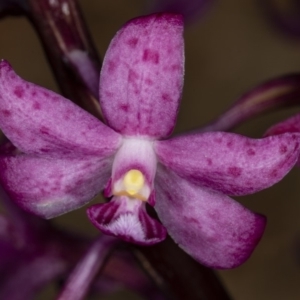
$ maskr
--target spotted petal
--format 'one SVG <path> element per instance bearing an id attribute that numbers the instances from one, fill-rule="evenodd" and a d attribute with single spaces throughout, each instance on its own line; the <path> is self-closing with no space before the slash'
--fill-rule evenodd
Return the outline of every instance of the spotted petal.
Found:
<path id="1" fill-rule="evenodd" d="M 6 61 L 0 62 L 0 128 L 16 147 L 25 153 L 36 154 L 43 154 L 44 156 L 63 155 L 73 156 L 84 155 L 97 155 L 97 157 L 104 157 L 112 154 L 118 147 L 121 139 L 119 135 L 70 101 L 55 93 L 25 81 L 18 77 Z"/>
<path id="2" fill-rule="evenodd" d="M 183 24 L 181 15 L 167 14 L 156 14 L 131 20 L 116 34 L 110 45 L 105 57 L 100 77 L 100 101 L 104 116 L 110 126 L 120 133 L 131 136 L 136 135 L 144 135 L 159 138 L 168 136 L 172 131 L 175 125 L 179 102 L 182 90 L 184 61 L 183 50 Z"/>
<path id="3" fill-rule="evenodd" d="M 296 134 L 287 134 L 269 137 L 262 139 L 252 139 L 235 134 L 218 132 L 210 133 L 187 135 L 168 140 L 156 142 L 156 152 L 161 163 L 174 171 L 179 175 L 198 185 L 204 186 L 231 195 L 244 195 L 256 192 L 271 186 L 283 178 L 286 174 L 296 163 L 299 153 L 299 142 L 300 135 Z"/>
<path id="4" fill-rule="evenodd" d="M 116 236 L 126 241 L 141 245 L 153 245 L 165 239 L 166 235 L 166 230 L 159 222 L 151 218 L 146 212 L 145 205 L 142 201 L 135 199 L 130 199 L 124 195 L 120 197 L 113 197 L 109 203 L 94 205 L 88 208 L 87 212 L 89 218 L 94 225 L 103 232 L 110 235 Z"/>
<path id="5" fill-rule="evenodd" d="M 87 203 L 98 193 L 103 189 L 105 184 L 109 179 L 112 161 L 111 158 L 102 159 L 98 159 L 94 157 L 88 157 L 84 159 L 78 158 L 46 158 L 34 157 L 26 155 L 7 155 L 5 156 L 0 156 L 0 179 L 1 183 L 11 198 L 15 202 L 24 209 L 39 216 L 46 218 L 51 218 L 75 209 Z"/>
<path id="6" fill-rule="evenodd" d="M 225 269 L 235 267 L 243 263 L 251 254 L 261 237 L 265 226 L 265 218 L 260 215 L 252 213 L 237 202 L 222 194 L 195 185 L 179 177 L 171 171 L 160 168 L 157 173 L 156 187 L 157 189 L 157 201 L 155 208 L 159 217 L 171 236 L 178 245 L 195 259 L 208 267 L 221 268 Z"/>

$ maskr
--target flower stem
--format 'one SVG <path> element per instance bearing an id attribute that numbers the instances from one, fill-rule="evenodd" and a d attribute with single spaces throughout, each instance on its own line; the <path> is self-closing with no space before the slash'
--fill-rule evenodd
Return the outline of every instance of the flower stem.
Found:
<path id="1" fill-rule="evenodd" d="M 78 4 L 76 0 L 9 0 L 2 8 L 0 3 L 0 17 L 9 14 L 25 14 L 32 23 L 40 37 L 43 46 L 59 86 L 64 95 L 89 112 L 100 119 L 102 119 L 101 109 L 97 100 L 98 96 L 99 82 L 99 72 L 101 63 L 98 54 L 87 29 Z"/>
<path id="2" fill-rule="evenodd" d="M 277 109 L 299 105 L 300 105 L 300 74 L 292 74 L 270 80 L 259 85 L 243 95 L 226 111 L 213 121 L 199 130 L 199 129 L 195 131 L 199 132 L 222 131 L 228 131 L 240 124 L 252 118 L 264 113 Z"/>
<path id="3" fill-rule="evenodd" d="M 77 265 L 69 277 L 63 289 L 57 298 L 57 300 L 79 300 L 83 299 L 87 294 L 92 283 L 95 277 L 99 271 L 105 263 L 107 257 L 113 249 L 119 242 L 117 239 L 111 237 L 105 236 L 100 236 L 91 246 L 80 262 Z"/>

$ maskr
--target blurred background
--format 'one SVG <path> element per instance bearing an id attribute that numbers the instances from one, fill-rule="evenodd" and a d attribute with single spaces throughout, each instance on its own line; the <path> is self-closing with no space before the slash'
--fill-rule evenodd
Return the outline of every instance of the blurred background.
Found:
<path id="1" fill-rule="evenodd" d="M 277 76 L 300 71 L 300 40 L 293 40 L 278 31 L 269 21 L 264 14 L 259 1 L 251 0 L 216 0 L 204 16 L 185 28 L 186 70 L 184 91 L 176 131 L 181 132 L 199 127 L 217 116 L 242 94 L 263 81 Z M 293 300 L 300 299 L 300 169 L 295 169 L 281 182 L 268 190 L 250 196 L 237 198 L 246 206 L 267 216 L 268 223 L 265 235 L 250 259 L 242 266 L 232 270 L 218 272 L 223 282 L 234 299 L 241 300 L 263 300 L 267 299 L 278 300 L 286 299 Z M 58 90 L 36 35 L 31 26 L 24 18 L 7 18 L 0 21 L 0 58 L 5 58 L 12 64 L 17 73 L 27 80 L 56 91 Z M 80 3 L 85 17 L 101 57 L 103 57 L 111 39 L 119 28 L 128 20 L 144 13 L 145 1 L 135 0 L 94 1 L 90 0 L 81 0 Z M 298 109 L 290 109 L 257 118 L 248 122 L 237 128 L 236 132 L 253 137 L 260 137 L 269 126 L 298 111 Z M 98 233 L 87 220 L 84 208 L 53 220 L 58 224 L 92 236 Z M 140 299 L 129 292 L 109 299 Z M 45 293 L 40 299 L 46 299 Z M 98 197 L 94 202 L 101 201 Z"/>

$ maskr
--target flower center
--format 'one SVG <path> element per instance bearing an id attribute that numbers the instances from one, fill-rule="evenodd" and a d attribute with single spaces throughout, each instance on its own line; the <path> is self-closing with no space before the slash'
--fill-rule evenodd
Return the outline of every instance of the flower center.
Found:
<path id="1" fill-rule="evenodd" d="M 136 169 L 132 169 L 125 173 L 125 174 L 121 179 L 115 182 L 113 190 L 113 194 L 116 196 L 126 196 L 144 201 L 148 201 L 147 200 L 150 194 L 150 190 L 147 184 L 146 185 L 144 174 L 140 171 Z"/>
<path id="2" fill-rule="evenodd" d="M 125 174 L 123 181 L 125 191 L 131 196 L 136 196 L 140 192 L 143 187 L 145 182 L 144 175 L 139 170 L 133 169 L 132 169 Z"/>

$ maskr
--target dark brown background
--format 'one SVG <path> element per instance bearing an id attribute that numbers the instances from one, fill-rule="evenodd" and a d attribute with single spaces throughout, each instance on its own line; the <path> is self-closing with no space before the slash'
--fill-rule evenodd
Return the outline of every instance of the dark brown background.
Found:
<path id="1" fill-rule="evenodd" d="M 215 117 L 225 109 L 241 94 L 262 81 L 282 74 L 300 71 L 300 41 L 292 41 L 279 33 L 268 23 L 259 6 L 259 1 L 251 0 L 221 0 L 216 2 L 204 19 L 187 27 L 185 32 L 186 48 L 186 70 L 184 94 L 176 130 L 179 132 L 200 126 Z M 242 266 L 233 270 L 219 272 L 224 283 L 235 299 L 242 300 L 280 300 L 284 299 L 295 300 L 300 298 L 300 169 L 295 169 L 280 183 L 270 189 L 257 194 L 239 199 L 248 207 L 267 216 L 269 221 L 264 238 L 250 259 Z M 18 73 L 26 79 L 57 91 L 56 86 L 34 31 L 25 19 L 7 19 L 0 22 L 0 58 L 7 58 Z M 102 58 L 110 40 L 123 23 L 143 12 L 143 0 L 125 0 L 104 1 L 80 0 L 83 10 L 100 54 Z M 285 112 L 275 113 L 254 120 L 238 128 L 238 132 L 254 137 L 259 137 L 268 126 L 298 110 L 294 109 Z M 93 235 L 97 233 L 87 220 L 84 208 L 54 220 L 59 224 Z M 120 295 L 116 299 L 137 299 L 133 294 Z M 53 299 L 53 291 L 49 288 L 50 297 L 43 294 L 40 299 Z"/>

